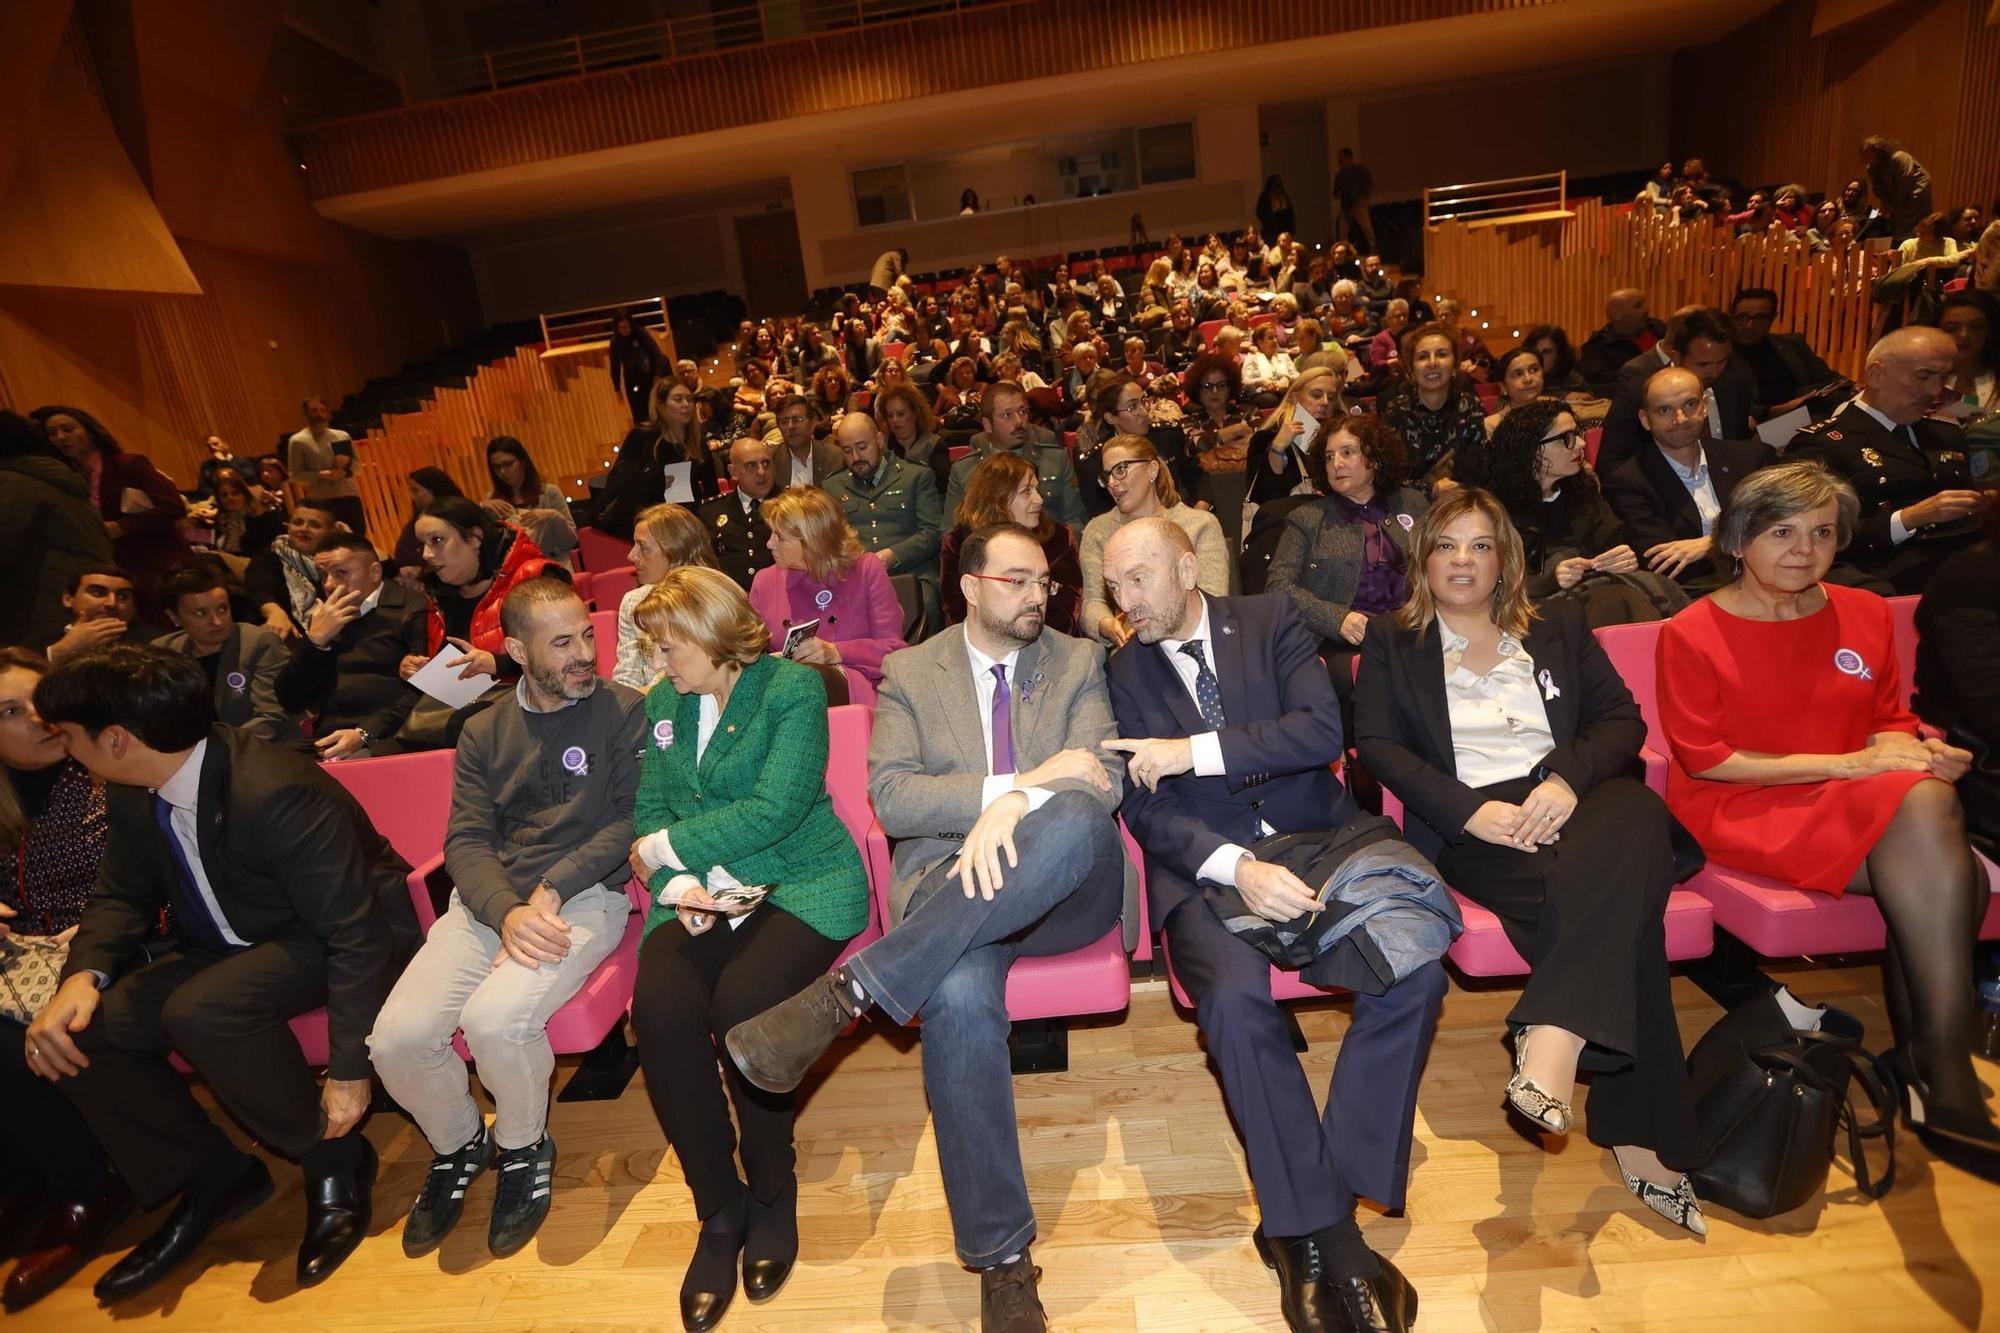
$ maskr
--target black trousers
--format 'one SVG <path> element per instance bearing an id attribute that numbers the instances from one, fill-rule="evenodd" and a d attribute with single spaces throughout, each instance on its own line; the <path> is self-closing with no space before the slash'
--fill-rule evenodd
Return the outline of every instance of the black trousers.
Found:
<path id="1" fill-rule="evenodd" d="M 107 1189 L 110 1176 L 104 1152 L 58 1086 L 29 1070 L 25 1057 L 25 1027 L 10 1019 L 0 1019 L 0 1105 L 6 1109 L 0 1120 L 0 1156 L 10 1173 L 9 1187 L 26 1184 L 36 1176 L 57 1201 L 92 1200 Z"/>
<path id="2" fill-rule="evenodd" d="M 1437 866 L 1452 887 L 1499 916 L 1510 940 L 1533 970 L 1508 1021 L 1515 1028 L 1546 1023 L 1576 1033 L 1588 1042 L 1579 1068 L 1593 1073 L 1587 1105 L 1589 1138 L 1602 1146 L 1632 1145 L 1652 1149 L 1672 1167 L 1692 1167 L 1698 1129 L 1672 1000 L 1663 915 L 1673 879 L 1667 808 L 1658 796 L 1634 778 L 1618 777 L 1600 783 L 1583 796 L 1557 841 L 1531 853 L 1472 839 L 1442 847 Z M 1489 799 L 1519 803 L 1536 785 L 1525 777 L 1480 790 Z"/>
<path id="3" fill-rule="evenodd" d="M 177 1050 L 206 1081 L 223 1107 L 255 1138 L 274 1152 L 297 1160 L 321 1142 L 325 1126 L 318 1085 L 286 1021 L 327 1003 L 325 954 L 313 941 L 268 941 L 222 957 L 193 950 L 170 952 L 120 977 L 102 995 L 99 1010 L 75 1040 L 91 1064 L 60 1083 L 143 1206 L 154 1208 L 236 1156 L 237 1148 L 197 1102 L 184 1077 L 167 1062 Z"/>
<path id="4" fill-rule="evenodd" d="M 633 1021 L 647 1091 L 662 1127 L 680 1162 L 701 1218 L 707 1218 L 737 1198 L 744 1184 L 735 1167 L 739 1145 L 728 1113 L 732 1101 L 741 1130 L 740 1155 L 751 1193 L 761 1202 L 774 1202 L 793 1184 L 796 1158 L 792 1138 L 795 1095 L 769 1093 L 746 1082 L 720 1048 L 728 1029 L 790 997 L 829 969 L 845 943 L 828 938 L 768 902 L 735 931 L 720 921 L 703 934 L 690 935 L 677 919 L 662 924 L 644 939 L 635 989 Z"/>

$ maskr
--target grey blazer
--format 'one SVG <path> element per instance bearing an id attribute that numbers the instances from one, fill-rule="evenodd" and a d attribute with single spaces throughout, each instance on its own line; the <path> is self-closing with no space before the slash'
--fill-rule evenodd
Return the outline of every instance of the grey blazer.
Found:
<path id="1" fill-rule="evenodd" d="M 870 754 L 869 790 L 875 810 L 894 846 L 890 920 L 899 922 L 920 879 L 945 859 L 955 856 L 982 810 L 982 788 L 990 767 L 962 624 L 886 658 L 876 706 Z M 1098 746 L 1117 735 L 1104 674 L 1104 650 L 1094 643 L 1047 630 L 1017 658 L 1012 719 L 1017 767 L 1026 772 L 1064 749 L 1081 748 L 1109 758 Z M 1051 790 L 1080 789 L 1096 798 L 1110 820 L 1123 800 L 1124 765 L 1109 761 L 1110 792 L 1073 779 L 1051 783 Z M 1136 877 L 1127 866 L 1125 916 L 1127 935 L 1136 933 Z"/>
<path id="2" fill-rule="evenodd" d="M 218 654 L 213 699 L 219 721 L 259 738 L 289 744 L 301 740 L 298 717 L 285 711 L 277 699 L 276 680 L 290 658 L 285 643 L 264 627 L 239 622 Z M 193 655 L 188 634 L 175 630 L 158 641 L 159 646 L 168 650 Z"/>
<path id="3" fill-rule="evenodd" d="M 1308 628 L 1322 639 L 1336 638 L 1356 592 L 1363 559 L 1363 526 L 1342 521 L 1330 514 L 1331 499 L 1298 505 L 1288 516 L 1268 569 L 1265 592 L 1288 596 Z M 1430 502 L 1420 493 L 1405 486 L 1383 497 L 1383 506 L 1390 520 L 1384 528 L 1410 556 L 1415 521 L 1427 512 Z M 1412 526 L 1405 528 L 1397 516 L 1408 516 Z"/>

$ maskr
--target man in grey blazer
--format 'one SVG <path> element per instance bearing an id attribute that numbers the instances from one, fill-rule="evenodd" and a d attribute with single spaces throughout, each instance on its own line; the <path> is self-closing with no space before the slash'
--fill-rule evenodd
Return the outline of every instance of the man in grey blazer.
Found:
<path id="1" fill-rule="evenodd" d="M 1121 774 L 1098 759 L 1099 746 L 1115 735 L 1100 646 L 1043 629 L 1048 594 L 1046 558 L 1032 532 L 1006 523 L 974 534 L 961 548 L 960 576 L 969 611 L 964 624 L 886 659 L 871 748 L 870 796 L 888 834 L 896 839 L 890 932 L 824 980 L 727 1033 L 728 1052 L 749 1081 L 775 1092 L 791 1089 L 850 1020 L 875 1006 L 902 1024 L 922 1014 L 924 1077 L 937 1128 L 939 1157 L 960 1260 L 981 1273 L 985 1332 L 1046 1329 L 1028 1246 L 1036 1231 L 1019 1154 L 1007 1045 L 1006 976 L 1015 957 L 1065 954 L 1102 937 L 1118 920 L 1124 895 L 1124 856 L 1114 817 L 1122 796 Z"/>
<path id="2" fill-rule="evenodd" d="M 287 712 L 278 700 L 276 682 L 289 657 L 284 641 L 261 626 L 234 621 L 229 592 L 220 570 L 208 560 L 199 559 L 172 568 L 160 583 L 161 605 L 178 629 L 159 640 L 159 647 L 193 657 L 207 673 L 218 721 L 259 738 L 289 745 L 302 740 L 298 717 Z"/>

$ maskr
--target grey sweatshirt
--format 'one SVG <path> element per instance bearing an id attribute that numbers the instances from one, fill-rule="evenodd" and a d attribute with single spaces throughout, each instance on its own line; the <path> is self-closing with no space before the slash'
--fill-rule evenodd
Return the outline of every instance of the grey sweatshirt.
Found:
<path id="1" fill-rule="evenodd" d="M 622 885 L 626 879 L 646 723 L 644 695 L 601 678 L 591 696 L 551 713 L 531 712 L 520 703 L 521 689 L 475 716 L 464 728 L 457 747 L 452 810 L 445 845 L 446 866 L 465 905 L 474 917 L 497 932 L 508 910 L 526 901 L 538 882 L 546 880 L 563 901 L 599 883 Z"/>

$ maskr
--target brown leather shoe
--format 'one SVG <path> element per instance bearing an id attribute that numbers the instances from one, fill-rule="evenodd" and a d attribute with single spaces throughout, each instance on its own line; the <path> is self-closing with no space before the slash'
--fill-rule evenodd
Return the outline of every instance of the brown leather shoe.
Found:
<path id="1" fill-rule="evenodd" d="M 52 1203 L 33 1244 L 7 1279 L 0 1301 L 8 1311 L 22 1310 L 61 1286 L 100 1252 L 107 1237 L 133 1211 L 133 1201 L 123 1181 L 114 1177 L 108 1190 L 93 1200 Z"/>
<path id="2" fill-rule="evenodd" d="M 859 1014 L 843 968 L 816 979 L 796 995 L 731 1028 L 725 1036 L 725 1046 L 733 1062 L 750 1083 L 773 1094 L 792 1092 L 845 1027 Z"/>
<path id="3" fill-rule="evenodd" d="M 980 1270 L 981 1282 L 981 1333 L 1047 1333 L 1048 1325 L 1046 1313 L 1039 1300 L 1037 1286 L 1042 1271 L 1034 1265 L 1028 1249 L 1024 1247 L 1020 1259 Z"/>

